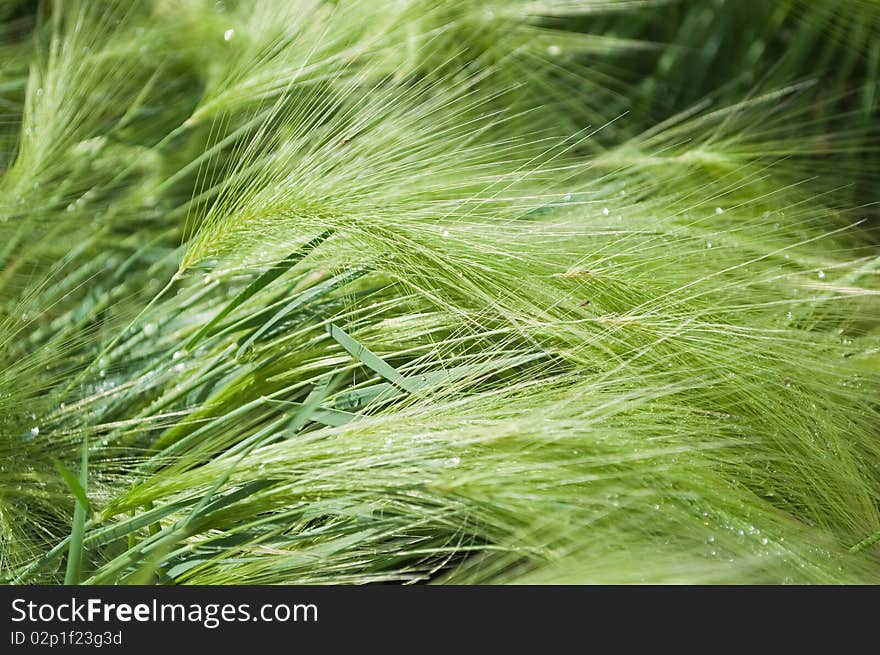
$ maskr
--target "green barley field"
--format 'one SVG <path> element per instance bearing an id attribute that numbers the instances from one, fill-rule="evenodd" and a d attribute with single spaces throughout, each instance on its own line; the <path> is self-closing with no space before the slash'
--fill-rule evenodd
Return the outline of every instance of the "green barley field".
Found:
<path id="1" fill-rule="evenodd" d="M 0 0 L 0 579 L 6 584 L 543 584 L 547 583 L 880 584 L 880 1 L 858 0 Z"/>

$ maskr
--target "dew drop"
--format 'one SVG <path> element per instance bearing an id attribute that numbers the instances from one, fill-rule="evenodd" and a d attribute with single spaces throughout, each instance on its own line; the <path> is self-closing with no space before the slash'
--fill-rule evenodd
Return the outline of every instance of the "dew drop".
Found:
<path id="1" fill-rule="evenodd" d="M 39 426 L 35 426 L 30 430 L 30 434 L 32 438 L 38 436 L 40 431 Z"/>
<path id="2" fill-rule="evenodd" d="M 818 270 L 818 278 L 821 279 L 825 279 L 826 275 L 824 271 L 820 270 L 819 272 Z"/>
<path id="3" fill-rule="evenodd" d="M 724 209 L 720 207 L 716 207 L 715 209 L 715 213 L 718 215 L 722 215 L 724 213 Z"/>
<path id="4" fill-rule="evenodd" d="M 762 545 L 768 545 L 769 541 L 770 540 L 766 537 L 763 537 L 761 540 Z"/>
<path id="5" fill-rule="evenodd" d="M 610 211 L 608 207 L 604 207 L 602 211 L 603 215 L 608 216 L 610 213 Z"/>
<path id="6" fill-rule="evenodd" d="M 707 249 L 711 249 L 712 247 L 712 243 L 707 241 L 706 243 L 706 247 Z"/>
<path id="7" fill-rule="evenodd" d="M 233 38 L 235 34 L 235 30 L 231 28 L 225 31 L 223 36 L 224 40 L 228 42 L 229 41 Z"/>
<path id="8" fill-rule="evenodd" d="M 457 456 L 450 459 L 450 465 L 453 466 L 457 466 L 459 465 L 461 461 L 460 457 L 457 457 Z"/>
<path id="9" fill-rule="evenodd" d="M 152 336 L 156 333 L 157 329 L 155 324 L 151 323 L 148 323 L 144 325 L 143 331 L 144 335 L 148 337 Z"/>
<path id="10" fill-rule="evenodd" d="M 174 360 L 176 360 L 180 359 L 184 357 L 188 354 L 187 351 L 182 349 L 174 352 L 172 358 Z"/>
<path id="11" fill-rule="evenodd" d="M 445 229 L 443 229 L 441 234 L 442 234 L 443 237 L 449 237 L 451 234 L 449 230 Z"/>
<path id="12" fill-rule="evenodd" d="M 43 88 L 37 88 L 36 93 L 37 96 L 39 97 L 43 96 L 44 90 L 43 92 Z"/>
<path id="13" fill-rule="evenodd" d="M 562 50 L 559 46 L 555 45 L 550 45 L 547 49 L 548 54 L 555 57 L 555 56 L 559 56 L 562 52 Z"/>

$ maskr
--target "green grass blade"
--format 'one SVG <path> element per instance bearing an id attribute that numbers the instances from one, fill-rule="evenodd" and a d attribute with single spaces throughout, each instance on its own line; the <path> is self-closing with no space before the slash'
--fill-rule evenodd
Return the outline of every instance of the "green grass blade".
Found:
<path id="1" fill-rule="evenodd" d="M 88 504 L 86 493 L 88 485 L 88 472 L 89 452 L 88 441 L 84 437 L 82 449 L 79 485 L 79 493 L 74 492 L 77 496 L 73 519 L 64 584 L 69 585 L 79 584 L 81 577 L 81 567 L 83 555 L 83 540 Z M 78 499 L 81 495 L 82 500 Z"/>
<path id="2" fill-rule="evenodd" d="M 412 394 L 418 392 L 419 386 L 401 374 L 393 367 L 333 323 L 327 325 L 327 333 L 342 346 L 350 355 L 381 376 L 396 386 Z"/>
<path id="3" fill-rule="evenodd" d="M 70 490 L 74 495 L 77 503 L 84 507 L 87 515 L 91 515 L 91 507 L 80 479 L 68 469 L 59 461 L 55 460 L 54 464 Z"/>
<path id="4" fill-rule="evenodd" d="M 331 389 L 334 383 L 333 379 L 327 379 L 316 384 L 312 389 L 301 406 L 294 415 L 287 427 L 287 431 L 292 434 L 298 433 L 313 417 L 320 404 L 324 401 Z"/>
<path id="5" fill-rule="evenodd" d="M 333 230 L 328 230 L 307 243 L 287 257 L 271 266 L 234 298 L 217 314 L 193 335 L 186 344 L 185 348 L 190 351 L 225 318 L 237 308 L 290 269 L 332 235 Z"/>
<path id="6" fill-rule="evenodd" d="M 347 271 L 311 288 L 307 289 L 300 294 L 257 329 L 240 345 L 237 355 L 242 356 L 261 336 L 265 334 L 292 312 L 346 284 L 366 274 L 366 270 Z"/>

